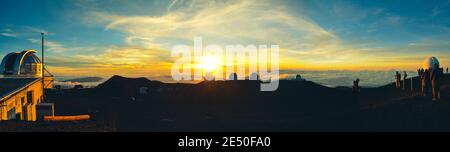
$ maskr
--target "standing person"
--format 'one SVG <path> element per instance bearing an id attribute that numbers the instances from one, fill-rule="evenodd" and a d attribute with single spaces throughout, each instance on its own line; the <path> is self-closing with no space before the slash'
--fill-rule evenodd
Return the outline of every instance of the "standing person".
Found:
<path id="1" fill-rule="evenodd" d="M 441 73 L 443 73 L 443 69 L 439 68 L 438 64 L 435 64 L 433 69 L 430 72 L 431 85 L 432 93 L 432 100 L 435 101 L 440 99 L 440 89 L 441 77 Z"/>
<path id="2" fill-rule="evenodd" d="M 425 83 L 425 77 L 424 73 L 421 73 L 421 75 L 419 75 L 421 84 L 421 88 L 422 96 L 425 96 L 425 85 L 426 81 Z"/>
<path id="3" fill-rule="evenodd" d="M 428 69 L 425 69 L 420 78 L 421 78 L 421 79 L 422 95 L 425 96 L 427 96 L 429 85 L 429 73 Z"/>
<path id="4" fill-rule="evenodd" d="M 403 90 L 405 90 L 405 86 L 407 75 L 406 71 L 404 71 L 403 84 Z"/>
<path id="5" fill-rule="evenodd" d="M 400 72 L 396 71 L 395 76 L 395 84 L 396 88 L 399 88 L 399 73 Z"/>
<path id="6" fill-rule="evenodd" d="M 446 71 L 447 75 L 448 74 L 448 70 L 449 68 L 447 66 Z"/>
<path id="7" fill-rule="evenodd" d="M 420 71 L 418 77 L 419 79 L 418 80 L 420 85 L 421 81 L 421 76 L 422 76 L 424 72 L 423 68 L 420 68 Z M 419 87 L 420 87 L 420 86 L 419 85 Z"/>
<path id="8" fill-rule="evenodd" d="M 353 80 L 353 92 L 360 92 L 359 81 L 360 81 L 358 77 L 354 82 Z"/>

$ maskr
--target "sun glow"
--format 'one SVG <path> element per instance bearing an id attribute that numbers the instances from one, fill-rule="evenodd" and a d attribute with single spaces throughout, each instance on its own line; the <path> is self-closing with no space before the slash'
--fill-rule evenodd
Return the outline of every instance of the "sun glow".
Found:
<path id="1" fill-rule="evenodd" d="M 202 69 L 206 72 L 211 72 L 218 68 L 219 64 L 219 59 L 216 57 L 208 56 L 204 56 L 200 66 L 201 66 Z"/>

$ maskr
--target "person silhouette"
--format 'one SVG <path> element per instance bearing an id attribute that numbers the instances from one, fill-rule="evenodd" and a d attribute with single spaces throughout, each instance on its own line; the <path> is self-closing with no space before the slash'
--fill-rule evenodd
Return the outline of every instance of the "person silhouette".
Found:
<path id="1" fill-rule="evenodd" d="M 295 78 L 296 81 L 304 81 L 306 79 L 302 78 L 303 77 L 299 74 L 297 74 Z"/>
<path id="2" fill-rule="evenodd" d="M 446 71 L 447 75 L 448 74 L 448 70 L 449 68 L 447 66 Z"/>
<path id="3" fill-rule="evenodd" d="M 405 89 L 405 85 L 407 76 L 407 72 L 405 70 L 404 73 L 403 79 L 403 83 L 402 87 L 403 85 L 403 91 Z"/>
<path id="4" fill-rule="evenodd" d="M 396 83 L 396 88 L 400 88 L 401 87 L 401 83 L 400 85 L 401 81 L 400 83 L 401 79 L 401 75 L 397 70 L 395 75 Z"/>
<path id="5" fill-rule="evenodd" d="M 421 80 L 422 95 L 425 96 L 427 96 L 429 87 L 429 81 L 430 83 L 429 76 L 430 76 L 429 71 L 428 69 L 425 69 L 420 78 Z"/>
<path id="6" fill-rule="evenodd" d="M 431 69 L 430 74 L 431 85 L 432 95 L 432 100 L 435 101 L 436 101 L 440 99 L 440 89 L 441 77 L 441 73 L 443 73 L 443 68 L 439 68 L 439 66 L 436 62 L 436 64 L 434 64 L 434 68 Z"/>
<path id="7" fill-rule="evenodd" d="M 360 92 L 359 81 L 360 81 L 358 77 L 354 82 L 353 80 L 353 87 L 352 88 L 353 92 Z"/>

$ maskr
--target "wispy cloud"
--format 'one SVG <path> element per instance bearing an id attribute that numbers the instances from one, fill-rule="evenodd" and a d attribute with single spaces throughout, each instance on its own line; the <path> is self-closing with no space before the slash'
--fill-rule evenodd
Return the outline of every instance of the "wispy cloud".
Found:
<path id="1" fill-rule="evenodd" d="M 171 11 L 172 7 L 176 5 L 179 0 L 172 0 L 172 1 L 167 8 L 167 11 Z M 180 0 L 182 1 L 184 0 Z"/>
<path id="2" fill-rule="evenodd" d="M 100 51 L 105 48 L 102 46 L 88 47 L 90 46 L 70 46 L 64 45 L 64 43 L 59 42 L 52 40 L 47 40 L 49 39 L 45 40 L 45 44 L 46 50 L 51 52 L 53 53 L 71 55 L 79 53 L 86 53 L 96 51 Z M 41 44 L 41 39 L 31 38 L 29 38 L 28 41 L 34 44 Z"/>
<path id="3" fill-rule="evenodd" d="M 309 53 L 316 54 L 316 52 L 328 52 L 333 50 L 321 49 L 320 48 L 336 46 L 340 44 L 338 36 L 331 32 L 323 28 L 312 20 L 304 16 L 295 16 L 288 12 L 284 5 L 273 5 L 268 1 L 233 1 L 227 2 L 205 1 L 193 1 L 189 4 L 186 4 L 181 8 L 176 9 L 161 16 L 123 16 L 112 13 L 100 12 L 93 12 L 86 18 L 92 21 L 104 26 L 106 30 L 114 30 L 123 32 L 128 34 L 126 42 L 137 40 L 143 40 L 151 44 L 171 43 L 171 45 L 182 42 L 191 42 L 194 36 L 201 36 L 211 44 L 277 44 L 287 50 L 302 51 L 306 54 Z M 176 1 L 168 5 L 175 5 Z"/>
<path id="4" fill-rule="evenodd" d="M 34 27 L 29 26 L 19 27 L 9 26 L 11 27 L 5 28 L 2 31 L 1 29 L 0 35 L 8 37 L 22 38 L 29 39 L 27 38 L 40 34 L 38 33 L 43 33 L 47 35 L 55 35 L 55 33 L 52 33 L 46 30 Z"/>
<path id="5" fill-rule="evenodd" d="M 138 68 L 151 66 L 153 65 L 157 65 L 161 63 L 171 63 L 172 59 L 170 57 L 170 52 L 156 48 L 139 47 L 125 46 L 120 47 L 118 46 L 112 46 L 104 51 L 104 52 L 96 56 L 82 56 L 85 58 L 89 58 L 92 60 L 97 61 L 104 64 L 104 65 L 119 66 L 134 67 Z"/>
<path id="6" fill-rule="evenodd" d="M 333 5 L 332 10 L 331 10 L 334 15 L 338 17 L 342 20 L 360 21 L 361 20 L 365 18 L 369 15 L 369 12 L 364 10 L 349 3 L 338 2 Z M 380 12 L 376 12 L 374 13 L 378 13 Z M 381 10 L 376 10 L 379 11 Z"/>
<path id="7" fill-rule="evenodd" d="M 69 56 L 64 54 L 53 55 L 47 59 L 50 70 L 54 73 L 60 75 L 65 75 L 69 73 L 69 75 L 88 75 L 109 76 L 116 74 L 127 76 L 155 76 L 159 77 L 170 73 L 170 68 L 172 64 L 172 60 L 168 54 L 170 52 L 153 48 L 146 48 L 126 46 L 121 47 L 117 46 L 111 46 L 108 48 L 103 48 L 105 51 L 96 55 L 90 55 L 82 54 Z"/>
<path id="8" fill-rule="evenodd" d="M 4 28 L 0 34 L 1 35 L 7 37 L 16 37 L 19 35 L 11 29 L 9 28 L 5 28 L 5 30 Z"/>
<path id="9" fill-rule="evenodd" d="M 54 35 L 56 34 L 52 33 L 47 30 L 35 27 L 33 27 L 27 26 L 26 28 L 29 32 L 34 33 L 43 33 L 47 35 Z"/>
<path id="10" fill-rule="evenodd" d="M 434 7 L 432 10 L 431 14 L 433 15 L 431 16 L 436 16 L 442 13 L 442 12 L 438 7 Z"/>
<path id="11" fill-rule="evenodd" d="M 395 26 L 399 26 L 401 24 L 402 20 L 403 19 L 399 16 L 394 15 L 390 15 L 386 17 L 383 23 L 386 25 Z"/>
<path id="12" fill-rule="evenodd" d="M 322 28 L 312 21 L 303 17 L 295 17 L 287 13 L 282 6 L 274 6 L 261 2 L 256 4 L 250 1 L 242 1 L 226 3 L 216 3 L 213 1 L 204 1 L 200 2 L 194 1 L 193 4 L 185 6 L 186 8 L 170 12 L 162 16 L 122 16 L 111 13 L 99 12 L 92 12 L 88 19 L 100 21 L 99 23 L 105 25 L 105 30 L 116 30 L 125 32 L 131 36 L 136 37 L 145 37 L 156 41 L 167 38 L 191 40 L 194 36 L 198 35 L 208 38 L 225 38 L 234 39 L 241 42 L 244 40 L 278 42 L 277 38 L 283 37 L 292 32 L 317 38 L 321 37 L 325 39 L 334 37 L 334 35 Z M 287 35 L 293 40 L 297 40 L 302 37 L 294 37 Z"/>
<path id="13" fill-rule="evenodd" d="M 387 8 L 361 7 L 356 4 L 338 3 L 331 3 L 331 7 L 327 7 L 327 11 L 345 25 L 342 30 L 362 34 L 351 37 L 347 37 L 338 30 L 336 25 L 330 26 L 328 22 L 321 24 L 311 16 L 306 16 L 314 13 L 294 13 L 288 6 L 266 0 L 227 1 L 187 0 L 173 0 L 160 7 L 163 12 L 145 14 L 141 12 L 136 14 L 113 11 L 109 9 L 95 8 L 95 2 L 88 2 L 87 12 L 83 18 L 82 23 L 100 27 L 107 31 L 119 32 L 122 36 L 124 44 L 110 44 L 93 56 L 86 55 L 82 56 L 106 69 L 121 67 L 129 69 L 136 69 L 143 68 L 149 65 L 169 64 L 170 59 L 168 51 L 175 44 L 192 44 L 193 36 L 202 36 L 205 44 L 278 44 L 281 48 L 280 60 L 285 68 L 310 69 L 360 69 L 365 68 L 384 69 L 396 66 L 412 68 L 417 63 L 410 63 L 412 58 L 416 60 L 425 54 L 417 53 L 418 49 L 430 49 L 437 45 L 417 45 L 425 42 L 404 41 L 390 46 L 391 40 L 396 41 L 388 36 L 397 34 L 395 30 L 406 31 L 412 26 L 406 26 L 411 20 Z M 62 50 L 71 49 L 66 46 L 56 43 L 53 47 Z M 405 55 L 395 55 L 392 51 L 403 53 Z M 387 35 L 380 38 L 373 35 Z M 437 9 L 434 14 L 438 15 L 440 13 Z M 361 35 L 367 31 L 368 35 Z M 387 31 L 395 33 L 382 33 Z"/>
<path id="14" fill-rule="evenodd" d="M 67 50 L 68 49 L 61 44 L 57 42 L 49 40 L 46 40 L 45 42 L 46 50 L 53 52 L 63 52 Z M 31 39 L 27 39 L 32 43 L 37 44 L 41 44 L 41 39 L 29 38 Z"/>
<path id="15" fill-rule="evenodd" d="M 11 37 L 17 37 L 17 34 L 9 33 L 0 33 L 2 36 Z"/>
<path id="16" fill-rule="evenodd" d="M 281 46 L 280 62 L 284 68 L 318 69 L 322 68 L 335 69 L 361 68 L 372 61 L 372 67 L 381 68 L 389 66 L 379 62 L 385 52 L 389 52 L 388 48 L 381 49 L 370 46 L 371 42 L 357 41 L 346 41 L 330 30 L 323 27 L 308 17 L 300 14 L 292 14 L 284 5 L 275 5 L 268 1 L 261 1 L 188 1 L 173 1 L 169 4 L 167 13 L 160 16 L 147 16 L 143 15 L 127 16 L 116 14 L 112 12 L 95 11 L 86 16 L 87 22 L 103 26 L 105 30 L 111 30 L 125 33 L 125 42 L 129 45 L 149 46 L 163 50 L 168 50 L 173 45 L 180 43 L 191 43 L 194 36 L 201 36 L 209 44 L 277 44 Z M 357 22 L 366 18 L 375 16 L 380 19 L 374 21 L 377 27 L 388 27 L 400 26 L 403 21 L 402 17 L 380 8 L 373 8 L 366 10 L 361 9 L 356 6 L 335 5 L 332 12 L 341 17 L 353 16 L 351 21 Z M 144 55 L 135 58 L 131 57 L 127 60 L 119 60 L 139 64 Z M 370 28 L 370 32 L 376 32 L 377 28 Z M 167 54 L 160 54 L 160 57 L 168 58 Z M 177 9 L 170 8 L 177 4 Z M 177 3 L 184 3 L 178 7 Z M 139 52 L 140 50 L 130 49 Z"/>

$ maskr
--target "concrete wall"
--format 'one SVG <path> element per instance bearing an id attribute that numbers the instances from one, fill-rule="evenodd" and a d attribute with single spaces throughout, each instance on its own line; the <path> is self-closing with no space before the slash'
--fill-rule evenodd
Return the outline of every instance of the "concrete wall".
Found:
<path id="1" fill-rule="evenodd" d="M 42 94 L 43 96 L 42 87 L 42 82 L 43 81 L 39 80 L 25 88 L 7 99 L 0 104 L 0 120 L 7 120 L 8 118 L 8 111 L 12 110 L 14 107 L 16 112 L 15 112 L 19 117 L 15 119 L 19 120 L 36 121 L 36 104 L 41 103 L 42 101 Z M 30 96 L 27 96 L 28 92 L 31 92 L 31 98 L 29 99 Z M 32 102 L 27 102 L 30 100 Z"/>

